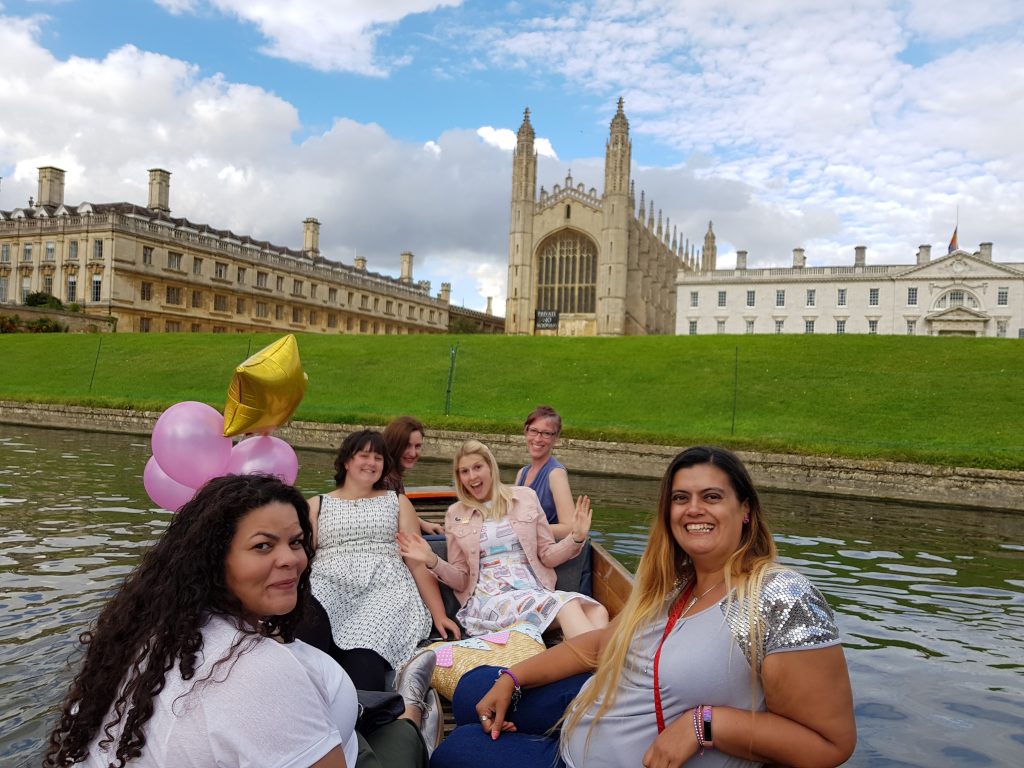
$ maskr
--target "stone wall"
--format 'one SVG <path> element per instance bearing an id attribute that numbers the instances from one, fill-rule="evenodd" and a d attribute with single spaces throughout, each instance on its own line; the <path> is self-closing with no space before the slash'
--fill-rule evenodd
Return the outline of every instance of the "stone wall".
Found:
<path id="1" fill-rule="evenodd" d="M 987 508 L 1024 512 L 1024 472 L 948 467 L 893 462 L 853 460 L 815 456 L 739 452 L 759 486 L 768 489 L 889 499 L 920 503 Z M 45 427 L 149 435 L 160 413 L 0 401 L 0 423 Z M 574 472 L 658 478 L 681 446 L 670 446 L 562 439 L 557 456 Z M 499 462 L 505 465 L 523 464 L 526 454 L 521 435 L 480 435 L 431 429 L 424 447 L 425 458 L 450 459 L 464 440 L 476 436 L 488 445 Z M 297 448 L 331 451 L 336 450 L 344 436 L 353 430 L 382 425 L 351 425 L 293 422 L 274 433 Z"/>
<path id="2" fill-rule="evenodd" d="M 49 318 L 67 326 L 70 333 L 96 332 L 108 333 L 116 331 L 116 318 L 105 315 L 93 315 L 82 312 L 71 312 L 49 308 L 17 305 L 0 304 L 0 314 L 12 316 L 16 315 L 20 317 L 22 321 L 30 321 L 45 318 Z"/>

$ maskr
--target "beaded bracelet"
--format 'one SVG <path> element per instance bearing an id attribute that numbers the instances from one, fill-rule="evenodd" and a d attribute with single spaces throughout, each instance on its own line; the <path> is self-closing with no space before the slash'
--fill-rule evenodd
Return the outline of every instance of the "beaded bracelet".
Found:
<path id="1" fill-rule="evenodd" d="M 521 687 L 518 678 L 510 669 L 502 668 L 499 671 L 496 681 L 500 679 L 502 675 L 506 675 L 513 680 L 514 690 L 511 697 L 511 709 L 516 712 L 521 696 Z"/>
<path id="2" fill-rule="evenodd" d="M 698 706 L 693 709 L 693 714 L 692 721 L 700 756 L 703 756 L 704 752 L 705 744 L 702 731 L 702 713 L 701 715 L 702 706 Z"/>

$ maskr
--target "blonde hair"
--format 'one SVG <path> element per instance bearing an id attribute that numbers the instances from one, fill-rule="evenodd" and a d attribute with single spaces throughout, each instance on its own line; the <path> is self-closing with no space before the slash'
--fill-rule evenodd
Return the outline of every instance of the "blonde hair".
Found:
<path id="1" fill-rule="evenodd" d="M 735 454 L 720 448 L 702 446 L 687 449 L 674 458 L 663 476 L 657 516 L 653 521 L 646 548 L 638 566 L 634 588 L 618 619 L 617 627 L 599 657 L 593 679 L 572 702 L 563 717 L 563 740 L 577 727 L 584 716 L 600 698 L 601 702 L 588 731 L 588 742 L 594 726 L 615 702 L 621 671 L 625 665 L 632 639 L 640 630 L 666 613 L 669 601 L 694 577 L 693 563 L 671 533 L 672 486 L 675 475 L 679 470 L 710 463 L 725 472 L 739 501 L 748 505 L 750 521 L 743 526 L 740 544 L 725 565 L 726 594 L 741 605 L 747 599 L 746 617 L 752 646 L 751 666 L 753 678 L 759 674 L 764 635 L 758 609 L 764 576 L 774 567 L 777 552 L 755 489 L 746 468 Z"/>
<path id="2" fill-rule="evenodd" d="M 479 510 L 485 519 L 500 520 L 506 516 L 512 500 L 512 489 L 501 482 L 498 465 L 490 450 L 478 440 L 472 439 L 465 442 L 458 450 L 453 461 L 453 472 L 454 484 L 459 501 L 466 507 Z M 483 501 L 477 501 L 465 488 L 459 475 L 459 464 L 466 456 L 479 456 L 489 465 L 492 481 L 490 497 Z"/>

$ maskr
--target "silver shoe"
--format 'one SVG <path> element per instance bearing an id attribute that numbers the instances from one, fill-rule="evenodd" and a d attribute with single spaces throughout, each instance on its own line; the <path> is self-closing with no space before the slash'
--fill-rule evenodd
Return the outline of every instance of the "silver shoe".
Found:
<path id="1" fill-rule="evenodd" d="M 431 649 L 424 648 L 419 650 L 404 664 L 395 677 L 394 690 L 401 695 L 406 705 L 417 708 L 425 715 L 428 709 L 427 696 L 431 686 L 431 679 L 436 663 L 435 653 Z"/>
<path id="2" fill-rule="evenodd" d="M 421 735 L 426 745 L 428 756 L 437 748 L 444 736 L 444 722 L 441 699 L 437 691 L 432 688 L 428 691 L 426 701 L 427 707 L 423 713 L 420 726 Z"/>

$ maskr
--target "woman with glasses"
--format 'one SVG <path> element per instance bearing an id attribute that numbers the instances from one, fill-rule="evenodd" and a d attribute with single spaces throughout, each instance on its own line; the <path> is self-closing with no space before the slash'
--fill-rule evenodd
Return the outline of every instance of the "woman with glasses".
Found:
<path id="1" fill-rule="evenodd" d="M 515 485 L 530 487 L 537 494 L 556 540 L 566 536 L 571 530 L 575 507 L 566 469 L 552 454 L 561 432 L 561 416 L 550 406 L 543 405 L 535 408 L 524 421 L 524 432 L 531 462 L 518 472 Z"/>

